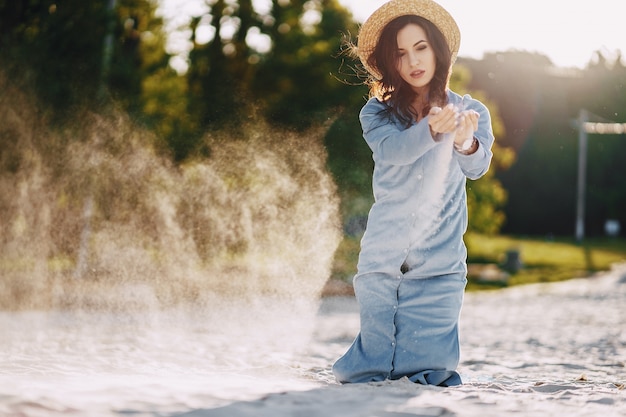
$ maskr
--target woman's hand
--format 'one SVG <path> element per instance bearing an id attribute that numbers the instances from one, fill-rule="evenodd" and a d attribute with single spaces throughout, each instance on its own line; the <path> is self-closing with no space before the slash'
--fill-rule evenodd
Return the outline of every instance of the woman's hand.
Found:
<path id="1" fill-rule="evenodd" d="M 436 138 L 436 135 L 454 132 L 454 144 L 458 147 L 462 147 L 465 141 L 473 138 L 474 134 L 478 129 L 478 122 L 480 115 L 476 111 L 470 110 L 458 112 L 451 103 L 442 108 L 436 107 L 432 107 L 429 113 L 428 121 L 432 136 Z"/>
<path id="2" fill-rule="evenodd" d="M 478 120 L 480 116 L 476 111 L 471 110 L 467 110 L 460 113 L 457 118 L 458 124 L 455 132 L 454 141 L 457 146 L 462 146 L 465 141 L 472 138 L 474 134 L 478 129 Z"/>
<path id="3" fill-rule="evenodd" d="M 428 122 L 433 137 L 439 134 L 448 133 L 455 131 L 457 124 L 457 118 L 459 114 L 454 108 L 453 104 L 448 104 L 443 109 L 439 107 L 432 107 L 429 113 Z"/>

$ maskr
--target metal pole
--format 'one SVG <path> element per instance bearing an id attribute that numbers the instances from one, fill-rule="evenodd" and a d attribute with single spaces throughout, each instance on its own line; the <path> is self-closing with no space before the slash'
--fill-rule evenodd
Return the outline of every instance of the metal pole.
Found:
<path id="1" fill-rule="evenodd" d="M 588 139 L 585 124 L 588 120 L 588 113 L 585 109 L 581 109 L 579 113 L 578 127 L 579 131 L 579 143 L 578 166 L 577 208 L 576 225 L 576 239 L 579 243 L 583 240 L 585 232 L 584 218 L 585 216 L 585 194 L 586 172 L 587 150 L 587 143 Z"/>

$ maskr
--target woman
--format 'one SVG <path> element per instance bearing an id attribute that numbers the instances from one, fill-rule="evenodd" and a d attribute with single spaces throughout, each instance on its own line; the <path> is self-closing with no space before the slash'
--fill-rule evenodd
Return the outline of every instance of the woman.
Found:
<path id="1" fill-rule="evenodd" d="M 418 383 L 445 386 L 462 384 L 457 368 L 459 360 L 458 322 L 466 281 L 466 249 L 463 239 L 467 224 L 466 178 L 477 179 L 488 170 L 492 156 L 491 147 L 494 139 L 488 110 L 483 104 L 467 95 L 463 97 L 449 90 L 448 85 L 452 65 L 458 53 L 460 34 L 454 19 L 439 5 L 431 0 L 392 0 L 377 10 L 362 26 L 354 49 L 371 78 L 371 97 L 361 110 L 360 117 L 364 138 L 372 152 L 374 161 L 373 186 L 375 201 L 370 211 L 353 283 L 360 310 L 361 329 L 350 348 L 333 366 L 334 375 L 343 384 L 405 378 Z"/>

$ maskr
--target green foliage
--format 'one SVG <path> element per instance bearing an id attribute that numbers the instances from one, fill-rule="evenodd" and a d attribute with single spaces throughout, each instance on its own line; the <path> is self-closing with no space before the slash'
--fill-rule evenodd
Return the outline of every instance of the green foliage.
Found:
<path id="1" fill-rule="evenodd" d="M 86 2 L 81 0 L 68 0 L 59 4 L 52 0 L 27 0 L 0 3 L 0 28 L 2 35 L 0 42 L 0 57 L 3 68 L 10 70 L 10 77 L 26 76 L 31 79 L 41 99 L 62 111 L 77 102 L 86 102 L 88 98 L 96 96 L 101 76 L 102 50 L 108 17 L 103 0 L 98 0 Z"/>
<path id="2" fill-rule="evenodd" d="M 194 17 L 191 22 L 193 48 L 189 56 L 189 70 L 186 75 L 189 93 L 190 143 L 173 142 L 176 156 L 181 159 L 197 150 L 199 136 L 207 127 L 228 126 L 235 127 L 248 118 L 251 112 L 258 112 L 271 122 L 300 131 L 309 128 L 315 123 L 325 123 L 333 108 L 344 105 L 349 88 L 334 77 L 337 66 L 335 55 L 340 48 L 342 37 L 340 31 L 356 27 L 347 11 L 335 0 L 317 0 L 285 2 L 274 0 L 268 15 L 262 15 L 253 10 L 251 1 L 239 1 L 236 7 L 223 0 L 218 0 L 211 5 L 207 15 Z M 195 33 L 207 20 L 215 30 L 215 36 L 207 44 L 198 44 Z M 249 45 L 248 36 L 262 37 L 271 44 L 268 52 L 260 52 Z M 229 25 L 237 28 L 233 33 L 224 34 L 222 28 Z"/>
<path id="3" fill-rule="evenodd" d="M 291 2 L 291 7 L 282 7 L 275 0 L 274 5 L 276 22 L 270 31 L 275 47 L 259 64 L 259 71 L 253 85 L 255 96 L 266 101 L 266 113 L 270 120 L 298 129 L 304 128 L 315 122 L 324 122 L 336 107 L 345 107 L 352 93 L 351 87 L 337 79 L 338 62 L 337 55 L 341 48 L 344 31 L 356 31 L 356 25 L 352 22 L 349 13 L 335 0 Z M 306 17 L 319 19 L 319 23 L 312 24 L 301 21 Z"/>
<path id="4" fill-rule="evenodd" d="M 373 161 L 371 155 L 371 151 L 362 138 L 360 124 L 358 118 L 358 106 L 352 106 L 340 113 L 328 131 L 325 138 L 325 144 L 329 154 L 328 164 L 338 186 L 341 198 L 344 223 L 354 218 L 365 217 L 373 201 L 371 183 L 373 168 Z"/>
<path id="5" fill-rule="evenodd" d="M 111 67 L 106 83 L 111 94 L 115 97 L 116 101 L 121 102 L 126 110 L 131 112 L 136 118 L 143 115 L 145 102 L 148 98 L 150 91 L 143 82 L 147 79 L 157 77 L 165 82 L 164 75 L 168 74 L 172 78 L 175 74 L 168 65 L 170 56 L 165 52 L 166 38 L 162 28 L 163 24 L 162 18 L 156 16 L 156 0 L 119 0 L 115 11 L 114 44 Z"/>
<path id="6" fill-rule="evenodd" d="M 107 91 L 129 111 L 137 117 L 142 111 L 143 80 L 167 66 L 168 58 L 164 51 L 164 36 L 161 30 L 161 20 L 155 17 L 156 3 L 152 0 L 118 0 L 115 10 L 108 10 L 109 0 L 68 0 L 61 2 L 50 0 L 26 0 L 0 3 L 0 64 L 10 77 L 26 83 L 27 88 L 34 88 L 38 97 L 55 115 L 71 120 L 77 108 L 83 106 L 92 107 L 99 106 Z"/>
<path id="7" fill-rule="evenodd" d="M 234 9 L 223 0 L 218 0 L 212 4 L 208 15 L 193 17 L 191 24 L 193 48 L 189 55 L 189 69 L 186 75 L 190 93 L 189 104 L 187 111 L 195 122 L 196 135 L 211 125 L 217 126 L 227 121 L 241 117 L 240 109 L 248 98 L 247 93 L 248 73 L 254 69 L 248 63 L 250 48 L 240 39 L 245 36 L 253 19 L 251 8 L 245 7 L 249 2 L 241 2 L 245 6 Z M 210 18 L 210 24 L 215 30 L 215 37 L 205 45 L 198 44 L 196 33 L 203 18 Z M 227 24 L 235 24 L 236 20 L 242 23 L 237 32 L 230 38 L 222 38 L 222 28 Z M 177 154 L 183 156 L 188 150 L 182 152 L 177 150 Z"/>

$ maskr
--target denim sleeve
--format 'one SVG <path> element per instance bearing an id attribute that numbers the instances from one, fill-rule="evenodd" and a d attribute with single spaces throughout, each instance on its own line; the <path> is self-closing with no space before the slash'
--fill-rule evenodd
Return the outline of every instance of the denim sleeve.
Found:
<path id="1" fill-rule="evenodd" d="M 373 97 L 362 109 L 360 113 L 360 119 L 364 138 L 373 153 L 373 157 L 376 162 L 392 165 L 407 165 L 413 163 L 431 149 L 435 147 L 437 143 L 431 134 L 427 119 L 425 118 L 405 129 L 396 122 L 390 122 L 389 118 L 383 113 L 385 105 Z"/>

